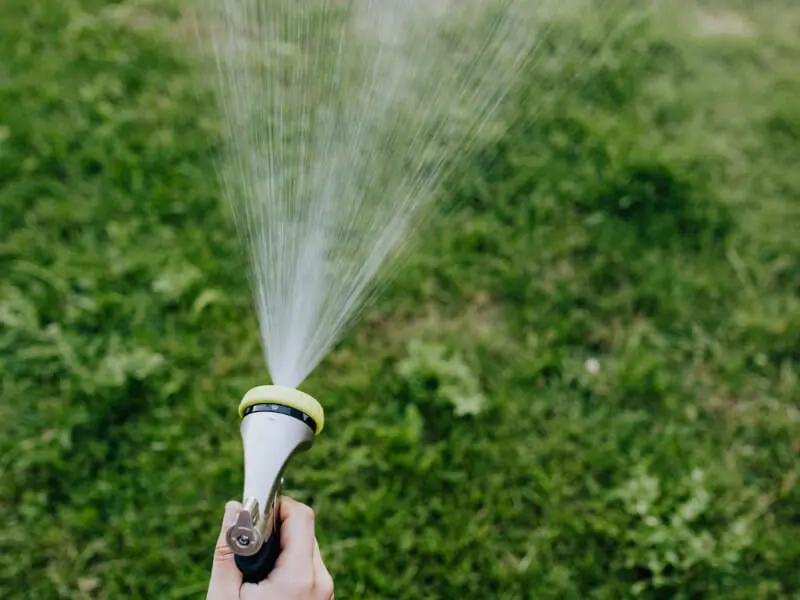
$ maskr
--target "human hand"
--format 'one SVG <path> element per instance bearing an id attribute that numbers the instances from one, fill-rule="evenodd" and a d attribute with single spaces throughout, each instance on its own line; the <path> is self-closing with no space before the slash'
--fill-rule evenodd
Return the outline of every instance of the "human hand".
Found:
<path id="1" fill-rule="evenodd" d="M 314 513 L 310 507 L 283 496 L 280 503 L 281 533 L 281 551 L 274 568 L 267 579 L 257 584 L 243 583 L 242 575 L 235 563 L 233 551 L 229 548 L 225 536 L 226 530 L 236 519 L 243 505 L 232 501 L 226 505 L 222 528 L 216 546 L 210 581 L 206 600 L 332 600 L 334 596 L 334 582 L 322 560 L 318 543 L 315 536 Z"/>

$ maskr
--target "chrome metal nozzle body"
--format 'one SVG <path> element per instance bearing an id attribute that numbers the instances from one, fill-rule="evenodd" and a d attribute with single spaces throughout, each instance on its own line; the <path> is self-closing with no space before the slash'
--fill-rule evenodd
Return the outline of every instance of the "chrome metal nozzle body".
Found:
<path id="1" fill-rule="evenodd" d="M 279 502 L 283 479 L 282 475 L 288 463 L 293 456 L 310 448 L 315 436 L 314 421 L 302 412 L 275 404 L 266 403 L 250 406 L 245 412 L 241 426 L 244 454 L 244 479 L 243 508 L 236 521 L 226 532 L 227 543 L 238 557 L 252 557 L 259 553 L 266 542 L 279 534 L 280 509 Z"/>

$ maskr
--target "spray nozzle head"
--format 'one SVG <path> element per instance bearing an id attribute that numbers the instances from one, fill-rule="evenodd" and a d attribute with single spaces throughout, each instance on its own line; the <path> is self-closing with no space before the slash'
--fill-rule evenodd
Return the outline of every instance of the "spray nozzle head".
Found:
<path id="1" fill-rule="evenodd" d="M 314 429 L 315 435 L 320 434 L 324 426 L 324 411 L 319 402 L 312 397 L 297 389 L 275 385 L 256 386 L 246 393 L 239 406 L 239 414 L 241 418 L 254 412 L 270 412 L 286 414 L 301 419 Z"/>
<path id="2" fill-rule="evenodd" d="M 260 386 L 252 389 L 245 395 L 239 407 L 244 455 L 244 480 L 243 509 L 226 533 L 228 545 L 238 557 L 252 557 L 260 554 L 262 549 L 274 546 L 279 526 L 279 496 L 283 481 L 283 473 L 288 463 L 295 454 L 309 449 L 324 426 L 324 414 L 321 405 L 312 397 L 298 390 L 281 386 Z"/>

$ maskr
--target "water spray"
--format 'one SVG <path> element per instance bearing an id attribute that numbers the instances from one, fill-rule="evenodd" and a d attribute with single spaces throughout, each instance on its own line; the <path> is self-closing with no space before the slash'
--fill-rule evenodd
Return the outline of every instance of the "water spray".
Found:
<path id="1" fill-rule="evenodd" d="M 283 484 L 283 474 L 289 462 L 295 455 L 311 448 L 315 438 L 324 427 L 324 412 L 318 401 L 297 389 L 272 385 L 256 387 L 247 392 L 239 406 L 244 457 L 244 476 L 243 507 L 236 521 L 226 532 L 227 543 L 235 555 L 235 561 L 246 582 L 256 583 L 266 578 L 273 568 L 280 553 L 280 495 Z"/>
<path id="2" fill-rule="evenodd" d="M 268 576 L 280 553 L 280 501 L 284 471 L 295 455 L 308 450 L 323 427 L 324 414 L 319 402 L 297 389 L 330 349 L 342 331 L 360 315 L 379 283 L 386 283 L 387 268 L 426 218 L 435 185 L 453 158 L 476 140 L 535 44 L 528 0 L 468 0 L 464 2 L 417 0 L 356 0 L 344 3 L 328 0 L 224 0 L 210 4 L 209 38 L 217 64 L 219 99 L 230 142 L 223 184 L 252 269 L 254 300 L 265 358 L 274 385 L 255 387 L 244 396 L 239 409 L 244 455 L 243 509 L 225 535 L 245 582 L 259 582 Z"/>
<path id="3" fill-rule="evenodd" d="M 273 385 L 252 388 L 244 397 L 239 408 L 244 455 L 243 509 L 225 534 L 246 582 L 266 579 L 280 555 L 280 501 L 284 471 L 295 455 L 308 450 L 322 429 L 324 414 L 319 402 L 297 389 L 324 357 L 345 327 L 358 317 L 389 274 L 387 269 L 426 219 L 436 183 L 454 157 L 476 140 L 535 44 L 528 0 L 467 0 L 463 2 L 416 0 L 352 0 L 224 0 L 209 4 L 209 39 L 217 65 L 217 87 L 229 144 L 223 178 L 226 193 L 252 272 L 254 299 L 263 350 Z"/>

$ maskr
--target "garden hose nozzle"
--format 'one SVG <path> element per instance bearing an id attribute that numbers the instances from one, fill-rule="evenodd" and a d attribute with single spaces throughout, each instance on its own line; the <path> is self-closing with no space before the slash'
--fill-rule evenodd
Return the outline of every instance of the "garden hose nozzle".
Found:
<path id="1" fill-rule="evenodd" d="M 280 552 L 280 498 L 284 471 L 290 459 L 297 453 L 308 450 L 312 446 L 316 435 L 323 431 L 324 413 L 320 404 L 312 397 L 296 389 L 280 386 L 260 386 L 252 389 L 244 396 L 239 408 L 244 458 L 244 476 L 243 507 L 235 523 L 227 530 L 226 537 L 228 545 L 234 553 L 236 563 L 246 582 L 256 583 L 266 578 L 274 566 Z"/>

